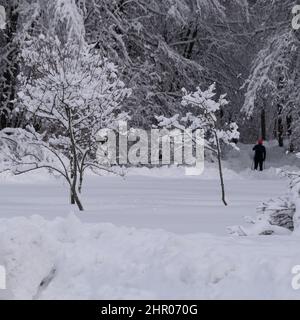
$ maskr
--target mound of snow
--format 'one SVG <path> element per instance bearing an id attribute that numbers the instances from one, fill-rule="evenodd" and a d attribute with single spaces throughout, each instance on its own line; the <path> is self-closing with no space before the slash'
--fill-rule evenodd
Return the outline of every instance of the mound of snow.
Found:
<path id="1" fill-rule="evenodd" d="M 181 178 L 179 177 L 195 178 L 203 180 L 219 180 L 219 175 L 218 168 L 216 163 L 212 163 L 206 162 L 204 166 L 204 170 L 202 174 L 198 176 L 187 176 L 186 171 L 184 166 L 166 166 L 154 168 L 145 168 L 147 167 L 139 168 L 130 168 L 127 172 L 127 176 L 145 176 L 161 178 Z M 223 172 L 224 177 L 226 180 L 239 179 L 244 179 L 239 174 L 228 168 L 224 167 Z"/>
<path id="2" fill-rule="evenodd" d="M 8 171 L 2 172 L 0 175 L 0 183 L 19 184 L 30 184 L 51 183 L 55 183 L 57 179 L 61 179 L 60 178 L 57 174 L 53 175 L 50 175 L 48 171 L 44 169 L 40 169 L 38 170 L 29 172 L 25 174 L 21 175 L 14 175 L 12 172 Z"/>
<path id="3" fill-rule="evenodd" d="M 299 292 L 294 291 L 291 286 L 292 277 L 291 268 L 300 262 L 299 237 L 239 238 L 219 237 L 201 234 L 180 236 L 160 230 L 139 230 L 114 226 L 110 224 L 83 224 L 74 214 L 65 219 L 59 218 L 51 222 L 39 217 L 9 219 L 0 221 L 0 252 L 1 262 L 7 269 L 9 291 L 13 298 L 18 299 L 157 299 L 246 298 L 299 298 Z"/>

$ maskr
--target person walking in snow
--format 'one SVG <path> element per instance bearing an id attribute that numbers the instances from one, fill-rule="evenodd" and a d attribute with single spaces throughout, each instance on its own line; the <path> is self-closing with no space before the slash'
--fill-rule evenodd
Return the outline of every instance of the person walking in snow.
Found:
<path id="1" fill-rule="evenodd" d="M 260 171 L 263 171 L 263 166 L 264 162 L 266 159 L 266 149 L 263 145 L 263 139 L 259 139 L 258 142 L 258 144 L 254 146 L 253 151 L 255 151 L 254 160 L 254 169 L 257 170 L 258 170 L 258 166 L 260 169 Z"/>

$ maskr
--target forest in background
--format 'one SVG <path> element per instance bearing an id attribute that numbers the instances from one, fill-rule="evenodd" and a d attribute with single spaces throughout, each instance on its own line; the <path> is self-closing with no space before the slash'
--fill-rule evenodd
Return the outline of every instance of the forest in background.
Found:
<path id="1" fill-rule="evenodd" d="M 300 79 L 299 32 L 292 29 L 292 8 L 298 1 L 284 0 L 145 0 L 55 0 L 50 2 L 45 0 L 1 0 L 0 4 L 6 9 L 6 27 L 0 31 L 0 129 L 24 127 L 34 120 L 26 116 L 27 110 L 19 99 L 20 81 L 20 73 L 26 74 L 29 79 L 36 76 L 27 64 L 24 54 L 28 47 L 28 43 L 33 39 L 46 34 L 54 28 L 63 43 L 65 37 L 81 37 L 96 50 L 98 55 L 114 63 L 118 68 L 121 79 L 132 92 L 131 96 L 124 101 L 126 112 L 130 114 L 132 126 L 148 128 L 156 123 L 156 116 L 170 117 L 179 113 L 184 114 L 185 110 L 181 103 L 182 89 L 193 90 L 199 85 L 203 90 L 215 82 L 218 94 L 227 93 L 227 100 L 231 103 L 217 113 L 220 126 L 233 122 L 239 124 L 242 142 L 252 142 L 261 136 L 266 139 L 277 138 L 281 146 L 287 138 L 290 150 L 299 149 L 300 122 L 299 102 L 300 88 Z M 37 54 L 40 46 L 36 46 Z"/>

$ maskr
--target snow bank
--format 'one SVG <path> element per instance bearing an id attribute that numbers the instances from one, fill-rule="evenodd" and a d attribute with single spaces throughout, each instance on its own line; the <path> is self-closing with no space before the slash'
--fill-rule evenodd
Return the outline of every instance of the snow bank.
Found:
<path id="1" fill-rule="evenodd" d="M 166 166 L 154 168 L 131 168 L 127 170 L 127 176 L 145 176 L 161 178 L 176 178 L 185 177 L 194 179 L 195 178 L 203 180 L 219 180 L 219 174 L 217 164 L 210 163 L 206 162 L 204 168 L 204 170 L 202 174 L 198 176 L 186 176 L 186 171 L 184 166 Z M 243 179 L 239 174 L 230 169 L 224 168 L 223 169 L 224 178 L 228 180 L 237 179 Z"/>
<path id="2" fill-rule="evenodd" d="M 21 175 L 14 175 L 11 171 L 7 171 L 0 173 L 0 183 L 5 184 L 35 184 L 54 183 L 58 181 L 55 181 L 61 179 L 61 181 L 63 181 L 57 174 L 55 175 L 51 174 L 51 176 L 48 171 L 44 169 L 40 169 L 38 170 L 29 172 L 25 174 Z"/>
<path id="3" fill-rule="evenodd" d="M 207 180 L 219 180 L 219 174 L 217 164 L 206 162 L 203 173 L 199 176 L 185 176 L 185 167 L 180 167 L 172 166 L 168 167 L 150 168 L 132 168 L 127 170 L 127 176 L 145 176 L 161 178 L 174 178 L 185 177 L 194 179 Z M 245 168 L 241 170 L 241 168 L 236 168 L 236 172 L 232 167 L 231 169 L 231 164 L 224 160 L 223 167 L 223 173 L 224 179 L 228 181 L 233 180 L 267 180 L 282 179 L 279 173 L 280 173 L 282 169 L 287 170 L 294 170 L 295 167 L 286 166 L 281 169 L 275 167 L 271 167 L 267 168 L 262 172 L 252 170 L 250 164 L 249 168 Z"/>
<path id="4" fill-rule="evenodd" d="M 171 178 L 181 178 L 205 180 L 219 180 L 219 172 L 216 164 L 206 163 L 205 165 L 204 172 L 199 176 L 186 176 L 184 167 L 170 166 L 154 168 L 146 168 L 148 167 L 139 168 L 119 169 L 119 171 L 125 173 L 126 177 L 134 176 L 135 177 Z M 32 172 L 19 176 L 15 176 L 8 171 L 0 174 L 0 183 L 17 184 L 21 185 L 25 184 L 64 183 L 64 180 L 60 177 L 56 175 L 55 176 L 51 175 L 45 170 L 40 170 Z M 257 172 L 250 169 L 244 169 L 243 171 L 237 172 L 229 168 L 226 168 L 226 162 L 223 171 L 223 176 L 226 181 L 235 180 L 245 180 L 249 179 L 254 180 L 268 180 L 281 179 L 282 177 L 277 173 L 281 170 L 273 167 L 267 169 L 263 172 Z M 107 172 L 103 172 L 102 176 L 111 176 L 115 177 L 116 175 Z M 97 176 L 94 172 L 87 172 L 86 176 Z M 286 171 L 291 171 L 295 168 L 290 167 L 286 167 Z"/>
<path id="5" fill-rule="evenodd" d="M 144 299 L 207 298 L 242 298 L 300 298 L 300 292 L 294 291 L 291 286 L 292 277 L 291 268 L 300 262 L 299 237 L 280 237 L 240 238 L 218 237 L 202 234 L 180 236 L 160 230 L 138 230 L 131 228 L 116 227 L 110 224 L 83 224 L 74 214 L 65 219 L 59 218 L 51 222 L 39 217 L 9 219 L 0 221 L 0 261 L 6 266 L 8 275 L 8 286 L 12 297 L 16 299 Z"/>

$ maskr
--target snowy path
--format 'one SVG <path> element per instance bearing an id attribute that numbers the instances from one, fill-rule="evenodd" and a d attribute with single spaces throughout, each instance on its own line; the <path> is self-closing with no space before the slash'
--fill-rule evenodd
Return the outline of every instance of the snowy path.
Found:
<path id="1" fill-rule="evenodd" d="M 87 194 L 83 199 L 87 211 L 80 215 L 81 220 L 89 222 L 108 222 L 120 226 L 125 226 L 141 228 L 162 229 L 177 233 L 210 233 L 222 235 L 226 234 L 226 227 L 232 225 L 243 224 L 243 217 L 249 215 L 255 215 L 255 210 L 258 204 L 263 201 L 286 192 L 286 182 L 276 178 L 270 179 L 269 175 L 264 176 L 258 175 L 249 179 L 234 178 L 226 181 L 229 206 L 225 208 L 220 199 L 219 180 L 207 180 L 200 178 L 174 177 L 129 176 L 124 180 L 117 177 L 89 177 L 85 189 Z M 26 180 L 22 183 L 10 183 L 0 182 L 0 217 L 29 216 L 36 214 L 51 219 L 57 216 L 67 216 L 71 210 L 67 203 L 68 197 L 67 192 L 60 181 L 32 182 Z"/>

